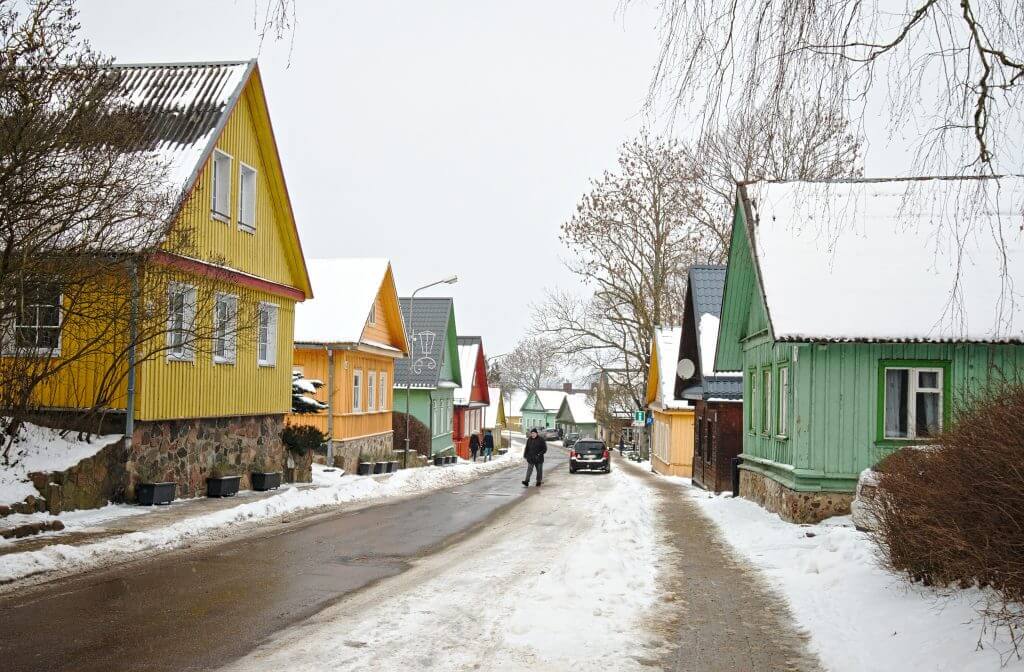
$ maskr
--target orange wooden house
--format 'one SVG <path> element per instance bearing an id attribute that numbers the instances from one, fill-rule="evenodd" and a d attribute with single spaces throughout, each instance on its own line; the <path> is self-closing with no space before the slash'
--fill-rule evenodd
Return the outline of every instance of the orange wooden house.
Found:
<path id="1" fill-rule="evenodd" d="M 322 413 L 289 415 L 288 423 L 316 426 L 328 436 L 336 466 L 354 472 L 361 455 L 388 456 L 393 448 L 392 422 L 394 361 L 408 355 L 408 343 L 391 267 L 388 259 L 337 258 L 309 260 L 308 267 L 312 282 L 318 289 L 318 299 L 304 303 L 296 313 L 293 367 L 308 379 L 318 379 L 326 383 L 316 394 L 317 399 L 328 406 Z"/>

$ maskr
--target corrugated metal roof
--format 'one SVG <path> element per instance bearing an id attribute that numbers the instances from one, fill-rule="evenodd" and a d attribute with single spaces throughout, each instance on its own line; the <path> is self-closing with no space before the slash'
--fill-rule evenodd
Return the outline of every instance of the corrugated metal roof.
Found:
<path id="1" fill-rule="evenodd" d="M 171 181 L 174 187 L 188 189 L 206 156 L 213 148 L 219 131 L 224 125 L 249 73 L 256 66 L 253 61 L 114 65 L 109 70 L 110 76 L 118 79 L 114 88 L 118 96 L 112 103 L 140 112 L 143 125 L 141 151 L 151 151 L 169 163 Z"/>
<path id="2" fill-rule="evenodd" d="M 416 298 L 413 304 L 413 315 L 410 321 L 410 298 L 399 298 L 402 313 L 407 327 L 416 338 L 416 342 L 410 346 L 414 352 L 407 358 L 395 361 L 394 381 L 397 387 L 403 387 L 411 381 L 412 387 L 423 388 L 438 388 L 444 358 L 448 357 L 445 346 L 449 321 L 453 311 L 453 302 L 452 298 L 427 297 Z"/>

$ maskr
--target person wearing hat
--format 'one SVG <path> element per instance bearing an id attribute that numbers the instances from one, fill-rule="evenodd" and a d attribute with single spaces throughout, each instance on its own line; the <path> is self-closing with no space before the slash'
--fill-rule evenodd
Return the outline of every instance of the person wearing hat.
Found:
<path id="1" fill-rule="evenodd" d="M 529 481 L 535 468 L 536 470 L 536 486 L 540 486 L 542 482 L 542 476 L 544 456 L 547 450 L 546 440 L 540 437 L 536 428 L 530 430 L 523 455 L 528 464 L 526 477 L 522 484 L 527 487 L 529 486 Z"/>

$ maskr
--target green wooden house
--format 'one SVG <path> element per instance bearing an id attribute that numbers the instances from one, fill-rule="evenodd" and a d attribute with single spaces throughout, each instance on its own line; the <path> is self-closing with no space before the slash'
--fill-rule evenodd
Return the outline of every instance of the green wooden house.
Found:
<path id="1" fill-rule="evenodd" d="M 592 438 L 598 438 L 598 428 L 594 410 L 594 400 L 585 392 L 573 392 L 564 395 L 555 419 L 556 426 L 562 429 L 565 434 L 572 433 L 579 433 L 581 437 Z"/>
<path id="2" fill-rule="evenodd" d="M 530 392 L 521 406 L 522 426 L 522 432 L 528 432 L 532 429 L 554 428 L 556 424 L 556 417 L 566 393 L 564 390 L 546 389 L 538 389 Z"/>
<path id="3" fill-rule="evenodd" d="M 454 455 L 453 427 L 454 393 L 462 384 L 453 301 L 449 298 L 416 298 L 413 304 L 414 315 L 410 316 L 410 298 L 401 298 L 400 303 L 404 321 L 411 334 L 410 339 L 411 353 L 409 357 L 395 361 L 393 410 L 405 413 L 408 388 L 410 414 L 425 424 L 432 432 L 432 455 Z"/>
<path id="4" fill-rule="evenodd" d="M 1021 232 L 1024 180 L 1018 177 L 985 179 L 942 178 L 811 183 L 751 183 L 738 187 L 715 362 L 716 370 L 744 373 L 744 425 L 740 493 L 791 520 L 811 521 L 848 511 L 859 473 L 902 446 L 925 443 L 949 420 L 956 401 L 977 391 L 997 376 L 1017 377 L 1024 365 L 1024 300 L 1024 236 Z"/>

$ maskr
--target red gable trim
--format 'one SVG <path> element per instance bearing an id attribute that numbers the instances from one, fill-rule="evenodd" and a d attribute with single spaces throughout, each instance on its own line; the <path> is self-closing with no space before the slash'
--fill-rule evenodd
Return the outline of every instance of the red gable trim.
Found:
<path id="1" fill-rule="evenodd" d="M 472 401 L 481 402 L 486 405 L 490 405 L 489 392 L 489 388 L 487 376 L 486 358 L 484 356 L 482 343 L 478 349 L 478 355 L 475 367 L 475 378 L 471 389 L 470 400 Z"/>
<path id="2" fill-rule="evenodd" d="M 306 297 L 304 292 L 299 289 L 264 279 L 232 269 L 189 258 L 174 255 L 164 252 L 157 252 L 153 258 L 155 262 L 161 265 L 186 271 L 192 273 L 259 290 L 277 296 L 297 301 L 304 301 Z"/>

